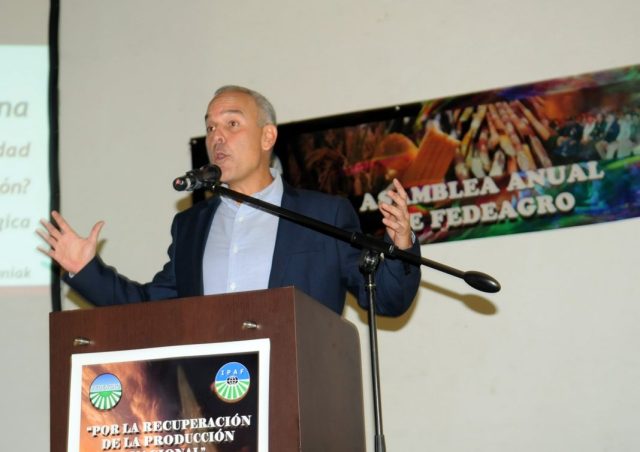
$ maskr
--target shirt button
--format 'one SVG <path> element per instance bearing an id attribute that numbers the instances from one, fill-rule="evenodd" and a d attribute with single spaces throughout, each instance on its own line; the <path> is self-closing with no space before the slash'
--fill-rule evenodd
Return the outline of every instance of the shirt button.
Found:
<path id="1" fill-rule="evenodd" d="M 236 289 L 236 284 L 235 282 L 231 282 L 229 286 L 230 290 L 232 290 L 232 291 Z"/>
<path id="2" fill-rule="evenodd" d="M 238 222 L 241 223 L 243 222 L 244 218 L 245 217 L 241 216 L 238 218 Z"/>
<path id="3" fill-rule="evenodd" d="M 237 254 L 238 250 L 238 247 L 234 245 L 232 249 L 232 252 L 235 254 Z"/>

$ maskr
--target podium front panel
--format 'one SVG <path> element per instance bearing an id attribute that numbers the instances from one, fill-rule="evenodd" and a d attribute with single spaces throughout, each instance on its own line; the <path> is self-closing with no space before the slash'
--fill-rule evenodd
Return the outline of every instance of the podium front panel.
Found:
<path id="1" fill-rule="evenodd" d="M 52 313 L 50 317 L 51 381 L 51 452 L 67 451 L 71 357 L 78 354 L 134 350 L 201 344 L 221 343 L 268 339 L 270 346 L 269 379 L 269 451 L 353 451 L 364 450 L 364 434 L 359 346 L 357 332 L 353 326 L 317 302 L 292 287 L 277 289 L 126 305 Z M 344 378 L 343 384 L 335 388 L 336 372 Z"/>

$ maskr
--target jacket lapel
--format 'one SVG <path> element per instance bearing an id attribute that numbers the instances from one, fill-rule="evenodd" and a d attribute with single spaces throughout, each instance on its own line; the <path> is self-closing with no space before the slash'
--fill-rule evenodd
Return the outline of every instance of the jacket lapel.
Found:
<path id="1" fill-rule="evenodd" d="M 288 257 L 291 251 L 290 248 L 291 244 L 295 243 L 295 239 L 297 226 L 291 221 L 280 219 L 278 225 L 268 288 L 282 287 L 285 273 L 285 269 Z M 288 210 L 297 211 L 298 197 L 292 188 L 285 182 L 281 207 Z"/>

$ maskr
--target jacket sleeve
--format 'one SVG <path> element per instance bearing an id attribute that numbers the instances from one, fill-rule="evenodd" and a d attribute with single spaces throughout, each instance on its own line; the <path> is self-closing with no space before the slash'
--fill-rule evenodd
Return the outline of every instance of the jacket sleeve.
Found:
<path id="1" fill-rule="evenodd" d="M 164 266 L 162 270 L 156 274 L 151 282 L 144 284 L 133 281 L 118 273 L 116 269 L 105 264 L 99 256 L 94 257 L 82 270 L 73 276 L 65 275 L 63 280 L 72 288 L 94 305 L 99 306 L 105 306 L 173 298 L 177 296 L 174 262 L 174 245 L 173 241 L 168 250 L 169 260 Z M 172 226 L 172 236 L 175 240 L 176 221 Z"/>
<path id="2" fill-rule="evenodd" d="M 375 275 L 376 291 L 376 313 L 385 316 L 400 316 L 408 310 L 417 294 L 421 277 L 421 272 L 420 268 L 395 258 L 385 258 L 381 260 Z M 347 288 L 357 299 L 360 306 L 367 310 L 369 304 L 367 291 L 365 285 L 365 279 L 359 270 L 360 251 L 348 245 L 343 245 L 341 253 L 341 263 L 343 274 L 347 274 Z M 336 222 L 339 227 L 350 230 L 360 230 L 359 219 L 354 209 L 347 200 L 343 199 L 337 213 Z M 416 239 L 411 248 L 405 251 L 420 255 L 420 245 Z M 390 241 L 389 236 L 384 239 Z"/>

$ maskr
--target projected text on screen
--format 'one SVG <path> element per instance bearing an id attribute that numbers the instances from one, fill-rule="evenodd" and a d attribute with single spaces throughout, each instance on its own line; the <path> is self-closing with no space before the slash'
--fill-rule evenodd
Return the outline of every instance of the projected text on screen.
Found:
<path id="1" fill-rule="evenodd" d="M 15 286 L 38 286 L 47 285 L 50 279 L 49 260 L 35 249 L 40 243 L 34 232 L 40 219 L 48 216 L 50 186 L 49 181 L 49 155 L 47 86 L 48 82 L 48 51 L 46 46 L 0 46 L 0 59 L 3 69 L 0 73 L 0 287 Z"/>

